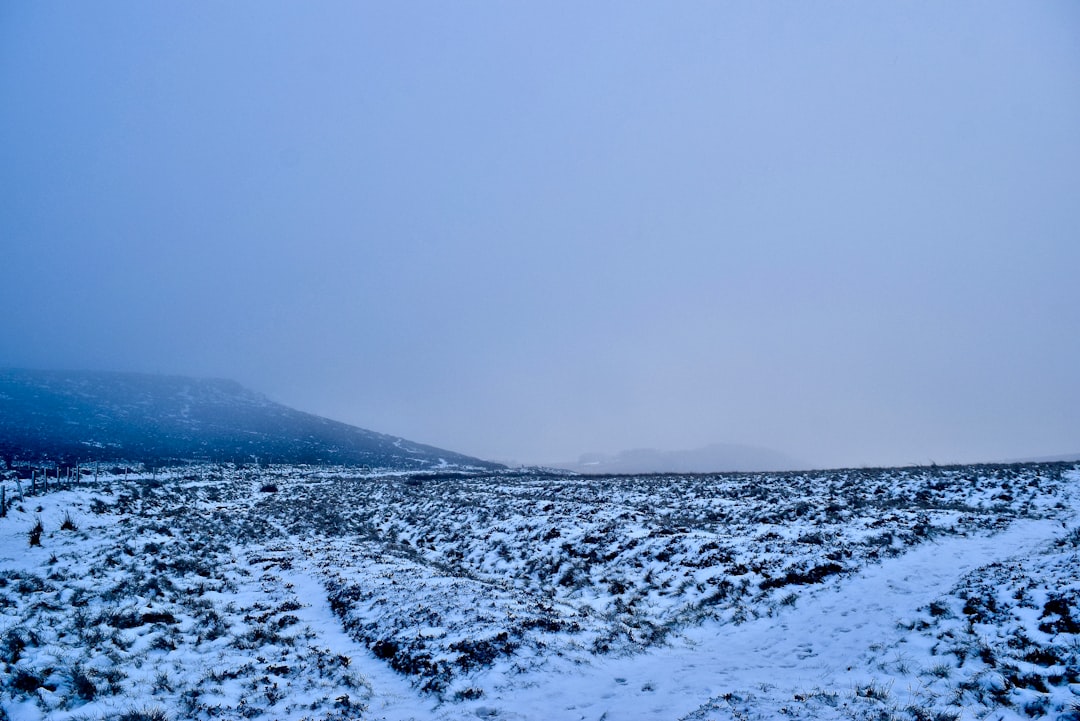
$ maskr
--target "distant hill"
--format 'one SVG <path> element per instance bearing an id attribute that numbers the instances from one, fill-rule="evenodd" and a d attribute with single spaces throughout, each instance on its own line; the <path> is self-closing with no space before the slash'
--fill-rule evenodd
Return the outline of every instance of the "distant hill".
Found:
<path id="1" fill-rule="evenodd" d="M 1065 454 L 1049 456 L 1033 457 L 1007 460 L 1003 462 L 1009 464 L 1018 463 L 1044 463 L 1071 462 L 1080 461 L 1080 453 L 1074 453 L 1070 454 Z"/>
<path id="2" fill-rule="evenodd" d="M 496 464 L 308 414 L 274 402 L 232 381 L 128 373 L 0 369 L 0 460 L 15 461 L 51 460 L 65 463 L 124 460 L 152 464 L 191 461 L 334 464 L 362 465 L 409 469 L 431 468 L 446 465 L 498 468 Z"/>
<path id="3" fill-rule="evenodd" d="M 678 451 L 663 451 L 651 449 L 640 449 L 624 451 L 614 455 L 598 454 L 582 455 L 577 462 L 553 464 L 557 467 L 583 473 L 610 474 L 657 473 L 689 473 L 775 471 L 804 469 L 806 465 L 775 450 L 745 445 L 716 443 L 697 449 Z"/>

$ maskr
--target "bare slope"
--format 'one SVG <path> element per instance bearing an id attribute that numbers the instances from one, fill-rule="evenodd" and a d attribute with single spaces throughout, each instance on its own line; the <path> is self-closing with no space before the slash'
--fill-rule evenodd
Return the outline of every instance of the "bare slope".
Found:
<path id="1" fill-rule="evenodd" d="M 308 414 L 271 401 L 233 381 L 125 373 L 15 370 L 0 370 L 0 457 L 9 461 L 49 459 L 65 463 L 124 460 L 155 464 L 192 460 L 308 464 L 314 463 L 362 465 L 396 468 L 427 468 L 446 464 L 496 468 L 496 464 Z"/>

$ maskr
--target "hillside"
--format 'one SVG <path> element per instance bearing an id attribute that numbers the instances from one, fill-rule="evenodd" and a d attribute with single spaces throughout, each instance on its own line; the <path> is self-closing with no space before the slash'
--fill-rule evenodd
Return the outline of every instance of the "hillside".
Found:
<path id="1" fill-rule="evenodd" d="M 97 461 L 131 461 L 154 465 L 193 461 L 363 465 L 368 467 L 418 469 L 449 465 L 497 468 L 497 464 L 337 422 L 280 405 L 232 381 L 124 373 L 20 370 L 0 369 L 0 459 L 10 462 L 47 460 L 68 464 Z"/>

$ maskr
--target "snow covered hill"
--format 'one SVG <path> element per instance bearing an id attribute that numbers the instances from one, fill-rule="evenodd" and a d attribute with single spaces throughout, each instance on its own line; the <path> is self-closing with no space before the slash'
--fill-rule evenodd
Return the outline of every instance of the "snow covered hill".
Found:
<path id="1" fill-rule="evenodd" d="M 0 459 L 37 461 L 43 458 L 69 465 L 91 461 L 127 461 L 158 465 L 189 461 L 288 463 L 331 463 L 417 469 L 453 465 L 492 469 L 500 465 L 317 417 L 273 402 L 231 381 L 126 373 L 12 370 L 0 370 Z"/>
<path id="2" fill-rule="evenodd" d="M 1077 718 L 1080 695 L 1080 467 L 1072 464 L 826 471 L 808 473 L 587 477 L 524 472 L 449 473 L 363 472 L 336 467 L 241 467 L 226 465 L 187 466 L 142 477 L 88 476 L 35 495 L 6 483 L 0 524 L 0 719 L 538 719 L 862 719 Z"/>

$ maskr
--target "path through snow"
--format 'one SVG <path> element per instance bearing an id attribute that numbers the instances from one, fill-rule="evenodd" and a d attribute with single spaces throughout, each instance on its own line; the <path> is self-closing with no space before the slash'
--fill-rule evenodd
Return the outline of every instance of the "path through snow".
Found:
<path id="1" fill-rule="evenodd" d="M 380 674 L 367 662 L 362 671 L 374 685 L 371 709 L 377 718 L 397 719 L 418 718 L 456 719 L 468 716 L 543 721 L 678 719 L 692 713 L 710 699 L 732 691 L 791 700 L 796 693 L 824 689 L 847 693 L 864 684 L 891 685 L 884 662 L 904 663 L 903 633 L 897 623 L 952 588 L 963 575 L 980 566 L 1029 553 L 1064 531 L 1060 521 L 1027 520 L 1014 522 L 1007 530 L 992 536 L 952 537 L 927 543 L 851 577 L 816 587 L 803 587 L 795 606 L 783 607 L 776 616 L 756 619 L 740 625 L 710 623 L 688 630 L 671 644 L 646 654 L 624 657 L 596 657 L 587 665 L 551 658 L 548 672 L 513 676 L 506 668 L 493 671 L 481 681 L 487 692 L 478 700 L 432 707 L 414 694 L 403 694 L 398 678 L 385 688 L 387 668 Z"/>
<path id="2" fill-rule="evenodd" d="M 434 701 L 421 696 L 411 687 L 406 678 L 392 670 L 386 663 L 376 659 L 366 646 L 352 639 L 342 628 L 338 618 L 334 615 L 327 600 L 325 590 L 312 569 L 297 557 L 294 568 L 280 571 L 284 581 L 291 584 L 305 606 L 293 612 L 318 638 L 319 644 L 332 650 L 334 654 L 349 657 L 351 667 L 370 686 L 350 701 L 362 704 L 368 708 L 363 718 L 385 719 L 389 721 L 407 721 L 433 717 Z"/>

